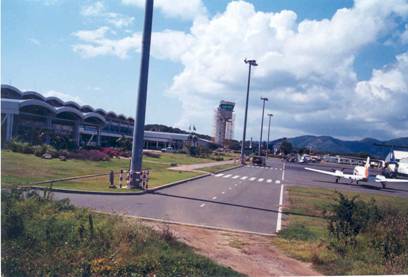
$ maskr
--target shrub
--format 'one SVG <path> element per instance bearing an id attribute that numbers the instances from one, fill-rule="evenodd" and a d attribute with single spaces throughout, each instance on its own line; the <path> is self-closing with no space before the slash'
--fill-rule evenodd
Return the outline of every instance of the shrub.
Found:
<path id="1" fill-rule="evenodd" d="M 50 145 L 42 144 L 44 145 L 36 145 L 31 148 L 33 148 L 33 152 L 36 156 L 40 157 L 46 153 L 51 154 L 52 157 L 58 157 L 59 154 L 55 148 Z"/>
<path id="2" fill-rule="evenodd" d="M 290 225 L 286 228 L 281 231 L 280 231 L 279 235 L 286 239 L 293 240 L 302 240 L 304 241 L 309 240 L 313 240 L 317 239 L 316 235 L 311 231 L 303 224 L 302 224 L 296 223 L 298 224 L 294 224 Z"/>
<path id="3" fill-rule="evenodd" d="M 329 222 L 328 228 L 331 239 L 332 237 L 331 247 L 341 254 L 344 255 L 348 248 L 352 248 L 356 246 L 356 238 L 359 233 L 366 230 L 370 223 L 373 223 L 379 221 L 381 217 L 374 200 L 368 203 L 358 200 L 358 196 L 355 196 L 349 199 L 348 197 L 341 193 L 337 192 L 338 197 L 335 203 L 330 206 L 327 218 Z"/>
<path id="4" fill-rule="evenodd" d="M 33 154 L 34 152 L 34 150 L 32 146 L 28 143 L 23 142 L 16 140 L 12 140 L 7 144 L 7 148 L 14 152 L 29 154 Z"/>

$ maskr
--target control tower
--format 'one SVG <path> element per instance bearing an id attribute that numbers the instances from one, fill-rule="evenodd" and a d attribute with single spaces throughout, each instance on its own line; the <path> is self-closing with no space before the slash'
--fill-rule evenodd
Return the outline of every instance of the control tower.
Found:
<path id="1" fill-rule="evenodd" d="M 233 112 L 235 103 L 227 101 L 222 100 L 219 105 L 215 111 L 215 129 L 214 142 L 219 145 L 224 146 L 224 141 L 232 139 L 233 135 L 233 126 L 234 116 Z"/>

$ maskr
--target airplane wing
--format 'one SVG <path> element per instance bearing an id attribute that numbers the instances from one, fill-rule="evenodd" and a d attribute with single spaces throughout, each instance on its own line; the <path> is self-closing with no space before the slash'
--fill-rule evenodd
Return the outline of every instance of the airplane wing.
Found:
<path id="1" fill-rule="evenodd" d="M 381 175 L 376 175 L 375 178 L 375 182 L 386 183 L 408 183 L 408 179 L 400 179 L 386 178 L 385 176 Z"/>
<path id="2" fill-rule="evenodd" d="M 303 169 L 310 171 L 316 172 L 319 173 L 333 176 L 338 177 L 342 177 L 344 176 L 343 172 L 342 172 L 338 170 L 334 171 L 336 172 L 322 170 L 311 168 L 306 167 Z"/>

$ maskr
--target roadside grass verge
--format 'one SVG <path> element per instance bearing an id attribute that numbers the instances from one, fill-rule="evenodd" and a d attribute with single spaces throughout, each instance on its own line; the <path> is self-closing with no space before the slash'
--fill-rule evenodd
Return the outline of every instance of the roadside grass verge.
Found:
<path id="1" fill-rule="evenodd" d="M 199 170 L 211 173 L 213 173 L 217 172 L 221 170 L 225 170 L 233 168 L 234 168 L 239 164 L 235 164 L 235 163 L 233 164 L 226 164 L 213 166 L 209 167 L 201 168 Z"/>
<path id="2" fill-rule="evenodd" d="M 30 154 L 15 153 L 7 150 L 1 150 L 2 174 L 2 187 L 9 187 L 19 185 L 28 185 L 29 183 L 69 177 L 104 173 L 108 174 L 111 169 L 118 173 L 122 169 L 129 169 L 130 159 L 113 159 L 109 161 L 95 161 L 73 160 L 61 161 L 57 159 L 43 159 Z M 151 188 L 180 180 L 200 175 L 200 173 L 192 172 L 173 171 L 168 169 L 171 163 L 183 164 L 206 163 L 212 160 L 191 157 L 184 154 L 166 153 L 161 153 L 160 158 L 143 157 L 143 167 L 150 170 L 150 174 L 149 187 Z M 54 183 L 53 188 L 76 189 L 83 190 L 120 192 L 129 190 L 123 189 L 109 189 L 108 177 L 106 176 L 92 178 Z M 119 174 L 115 174 L 115 184 L 119 183 Z"/>
<path id="3" fill-rule="evenodd" d="M 66 200 L 53 201 L 46 197 L 42 197 L 35 193 L 23 193 L 17 190 L 3 191 L 1 196 L 2 242 L 2 258 L 1 262 L 2 276 L 133 276 L 243 276 L 231 269 L 219 265 L 205 257 L 194 253 L 193 249 L 182 243 L 177 241 L 174 235 L 167 229 L 156 231 L 142 225 L 117 216 L 93 213 L 86 209 L 75 208 Z"/>
<path id="4" fill-rule="evenodd" d="M 316 188 L 294 187 L 287 187 L 288 195 L 287 203 L 284 212 L 288 214 L 284 223 L 285 227 L 271 242 L 281 249 L 288 255 L 302 261 L 312 263 L 315 268 L 324 274 L 331 275 L 348 275 L 401 274 L 408 274 L 408 267 L 402 265 L 397 270 L 395 266 L 390 265 L 390 259 L 385 259 L 375 251 L 372 245 L 376 243 L 381 245 L 387 242 L 380 240 L 375 241 L 370 232 L 364 232 L 357 236 L 357 242 L 355 248 L 343 255 L 339 255 L 331 246 L 333 241 L 329 234 L 328 221 L 324 215 L 336 201 L 337 196 L 334 190 Z M 367 203 L 373 199 L 378 207 L 385 210 L 395 210 L 407 214 L 408 212 L 408 201 L 404 198 L 365 193 L 341 192 L 349 198 L 358 195 L 358 199 Z M 385 233 L 392 233 L 392 231 L 386 230 Z M 389 226 L 390 229 L 396 226 Z"/>

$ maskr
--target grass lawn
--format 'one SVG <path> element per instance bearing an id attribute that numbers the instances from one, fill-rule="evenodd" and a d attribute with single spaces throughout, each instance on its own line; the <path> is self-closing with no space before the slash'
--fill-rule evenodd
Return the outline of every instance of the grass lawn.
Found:
<path id="1" fill-rule="evenodd" d="M 337 256 L 327 248 L 328 235 L 327 222 L 323 217 L 323 212 L 333 203 L 336 196 L 334 190 L 316 188 L 294 187 L 287 187 L 289 197 L 286 203 L 289 207 L 283 210 L 289 214 L 284 223 L 286 226 L 272 242 L 290 256 L 303 261 L 313 263 L 315 268 L 324 274 L 337 275 L 345 275 L 386 274 L 375 262 L 371 263 L 364 261 L 349 262 L 347 265 L 340 262 Z M 408 211 L 408 202 L 406 198 L 379 195 L 366 193 L 341 192 L 349 197 L 359 194 L 359 200 L 368 201 L 373 198 L 379 206 L 387 206 L 406 211 Z M 372 253 L 358 253 L 357 251 L 356 256 L 368 256 Z"/>
<path id="2" fill-rule="evenodd" d="M 113 159 L 110 161 L 100 161 L 96 162 L 92 161 L 73 160 L 61 161 L 57 159 L 46 160 L 29 154 L 14 153 L 6 150 L 1 150 L 1 156 L 2 168 L 1 172 L 2 182 L 2 186 L 25 185 L 34 182 L 62 178 L 103 173 L 108 174 L 111 169 L 118 173 L 121 168 L 125 170 L 129 168 L 130 160 L 126 159 Z M 187 178 L 199 175 L 201 173 L 191 172 L 180 172 L 167 169 L 171 163 L 184 164 L 204 163 L 211 162 L 211 160 L 191 157 L 184 154 L 166 153 L 161 153 L 160 158 L 143 157 L 143 169 L 150 169 L 150 174 L 149 187 L 154 187 Z M 117 192 L 129 190 L 111 189 L 108 188 L 108 176 L 102 176 L 93 178 L 55 183 L 53 187 L 55 188 L 76 189 L 98 191 L 115 191 Z M 117 184 L 119 176 L 116 175 L 115 181 Z"/>
<path id="3" fill-rule="evenodd" d="M 2 220 L 2 258 L 1 262 L 2 276 L 116 276 L 120 277 L 147 276 L 244 276 L 229 268 L 222 266 L 207 258 L 198 254 L 190 247 L 176 240 L 174 234 L 167 228 L 156 231 L 137 222 L 116 216 L 92 213 L 87 210 L 73 207 L 66 200 L 52 201 L 33 195 L 26 195 L 27 199 L 22 199 L 22 195 L 17 192 L 3 192 L 1 196 L 2 200 L 1 216 Z"/>
<path id="4" fill-rule="evenodd" d="M 224 170 L 236 167 L 239 164 L 225 164 L 221 165 L 213 166 L 209 167 L 201 168 L 198 170 L 205 171 L 210 173 L 214 173 L 221 170 Z"/>

